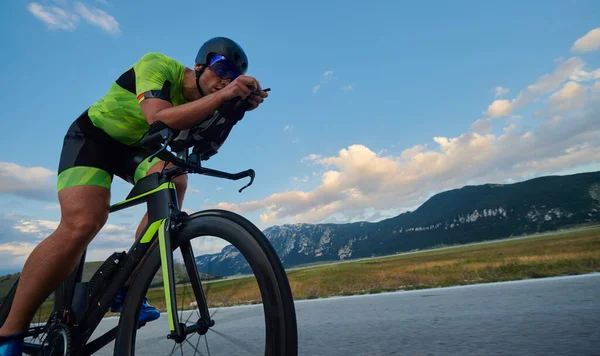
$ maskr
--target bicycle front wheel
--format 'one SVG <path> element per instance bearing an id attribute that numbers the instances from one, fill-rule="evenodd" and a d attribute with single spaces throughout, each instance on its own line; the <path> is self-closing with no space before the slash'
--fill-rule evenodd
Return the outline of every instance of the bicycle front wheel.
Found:
<path id="1" fill-rule="evenodd" d="M 203 341 L 189 342 L 190 354 L 210 355 L 229 354 L 241 354 L 275 356 L 297 356 L 297 324 L 293 297 L 286 273 L 274 249 L 263 233 L 249 221 L 240 215 L 225 210 L 207 210 L 189 216 L 180 231 L 172 239 L 172 250 L 175 251 L 180 245 L 189 247 L 191 242 L 202 237 L 214 237 L 222 239 L 231 244 L 230 251 L 239 252 L 247 261 L 247 269 L 253 276 L 232 281 L 232 279 L 203 284 L 207 305 L 211 307 L 211 300 L 217 299 L 217 305 L 222 306 L 225 294 L 231 300 L 236 292 L 231 289 L 244 289 L 244 294 L 248 295 L 246 284 L 256 282 L 258 292 L 254 302 L 263 305 L 247 308 L 253 312 L 260 310 L 264 312 L 264 318 L 251 317 L 251 323 L 243 324 L 239 320 L 240 310 L 222 312 L 214 318 L 216 325 L 207 332 L 213 331 L 215 336 L 212 340 L 219 339 L 231 341 L 236 347 L 240 347 L 241 341 L 228 333 L 232 330 L 243 333 L 252 332 L 253 328 L 264 327 L 264 336 L 252 338 L 250 342 L 260 344 L 260 352 L 256 345 L 229 352 L 224 345 L 218 343 L 218 348 L 209 348 L 209 340 L 205 334 Z M 165 342 L 169 329 L 162 326 L 159 332 L 155 326 L 147 335 L 147 327 L 138 330 L 137 322 L 141 304 L 161 264 L 159 250 L 156 245 L 130 288 L 119 323 L 119 330 L 115 345 L 115 354 L 124 355 L 136 355 L 136 337 L 138 347 L 161 341 Z M 182 319 L 189 319 L 200 314 L 184 316 L 184 306 L 189 304 L 190 299 L 182 295 L 188 287 L 183 283 L 177 286 L 177 301 L 182 303 Z M 227 329 L 217 330 L 220 322 L 219 316 L 234 327 Z M 173 345 L 172 354 L 184 353 L 182 348 L 186 343 Z M 214 283 L 213 291 L 227 291 L 219 294 L 207 292 Z M 199 352 L 198 347 L 205 344 L 207 352 Z M 192 268 L 197 269 L 195 258 Z M 188 278 L 198 278 L 187 273 Z M 145 351 L 139 350 L 138 354 L 145 354 Z M 192 301 L 196 300 L 192 291 Z M 191 267 L 186 265 L 188 272 Z M 247 283 L 240 287 L 241 282 Z"/>

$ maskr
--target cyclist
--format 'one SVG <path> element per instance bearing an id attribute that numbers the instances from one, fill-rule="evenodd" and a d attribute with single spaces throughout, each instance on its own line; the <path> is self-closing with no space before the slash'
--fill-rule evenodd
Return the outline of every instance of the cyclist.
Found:
<path id="1" fill-rule="evenodd" d="M 23 342 L 19 335 L 27 330 L 37 308 L 74 269 L 87 246 L 107 221 L 110 201 L 110 188 L 114 174 L 133 184 L 146 175 L 162 170 L 165 164 L 156 157 L 151 163 L 146 159 L 148 154 L 135 144 L 147 132 L 150 124 L 159 120 L 176 130 L 188 129 L 208 118 L 227 100 L 237 97 L 247 100 L 251 105 L 246 111 L 255 110 L 268 95 L 255 78 L 245 75 L 248 68 L 247 54 L 235 41 L 225 37 L 215 37 L 205 42 L 198 51 L 193 70 L 162 54 L 153 52 L 144 55 L 115 81 L 105 95 L 86 110 L 72 123 L 65 136 L 58 169 L 57 188 L 61 211 L 61 220 L 58 228 L 34 249 L 24 265 L 10 314 L 0 330 L 0 337 L 12 336 L 0 341 L 0 356 L 21 355 Z M 140 314 L 140 321 L 153 321 L 161 315 L 144 299 Z M 187 185 L 187 175 L 175 178 L 178 201 L 182 205 Z M 124 302 L 126 287 L 112 303 L 111 310 L 119 312 Z M 135 233 L 139 236 L 148 219 L 147 212 Z"/>

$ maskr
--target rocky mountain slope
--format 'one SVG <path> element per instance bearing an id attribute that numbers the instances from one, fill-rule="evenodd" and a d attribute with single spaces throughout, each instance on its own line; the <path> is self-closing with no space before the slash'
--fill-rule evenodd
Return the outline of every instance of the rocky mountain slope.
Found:
<path id="1" fill-rule="evenodd" d="M 547 176 L 512 184 L 489 184 L 465 187 L 440 193 L 432 197 L 413 212 L 407 212 L 379 222 L 359 222 L 344 224 L 298 224 L 268 227 L 264 232 L 273 245 L 286 267 L 320 261 L 340 260 L 388 254 L 443 245 L 459 244 L 496 239 L 553 230 L 576 225 L 600 222 L 600 171 L 564 176 Z M 231 246 L 227 246 L 220 253 L 196 257 L 201 272 L 222 276 L 250 272 L 245 259 Z"/>

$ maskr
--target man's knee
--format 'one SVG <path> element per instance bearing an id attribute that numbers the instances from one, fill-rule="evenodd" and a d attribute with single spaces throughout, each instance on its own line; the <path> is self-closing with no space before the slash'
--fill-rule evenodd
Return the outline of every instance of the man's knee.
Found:
<path id="1" fill-rule="evenodd" d="M 75 247 L 86 246 L 100 230 L 104 225 L 108 219 L 110 198 L 109 191 L 104 188 L 82 186 L 78 187 L 69 188 L 59 192 L 59 199 L 61 206 L 61 221 L 57 230 L 58 234 L 54 237 L 62 240 L 59 242 Z"/>
<path id="2" fill-rule="evenodd" d="M 81 213 L 63 217 L 59 226 L 60 229 L 65 240 L 64 242 L 78 246 L 87 246 L 105 224 L 108 218 L 108 211 L 104 212 L 81 212 Z"/>

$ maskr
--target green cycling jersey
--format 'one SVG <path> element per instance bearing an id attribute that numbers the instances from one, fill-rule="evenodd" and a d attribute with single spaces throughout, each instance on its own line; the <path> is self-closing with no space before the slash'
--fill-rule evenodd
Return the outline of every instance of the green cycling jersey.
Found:
<path id="1" fill-rule="evenodd" d="M 88 114 L 93 124 L 121 143 L 128 145 L 134 144 L 147 132 L 149 125 L 144 116 L 139 104 L 147 98 L 160 98 L 168 101 L 174 106 L 186 103 L 181 89 L 186 67 L 179 62 L 160 53 L 151 52 L 144 55 L 115 81 L 103 97 L 90 106 Z"/>

